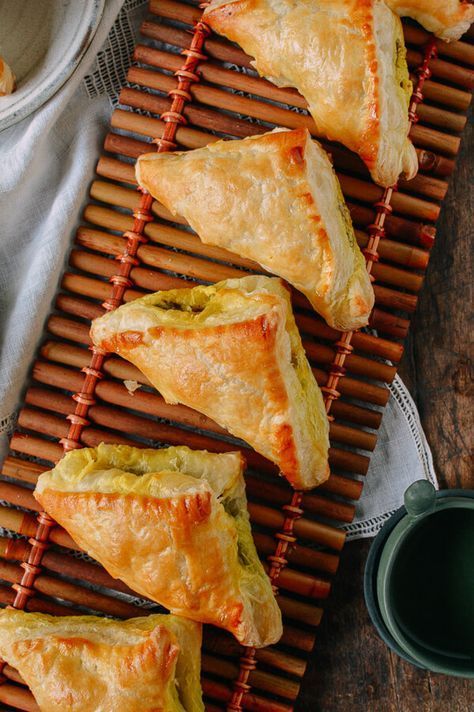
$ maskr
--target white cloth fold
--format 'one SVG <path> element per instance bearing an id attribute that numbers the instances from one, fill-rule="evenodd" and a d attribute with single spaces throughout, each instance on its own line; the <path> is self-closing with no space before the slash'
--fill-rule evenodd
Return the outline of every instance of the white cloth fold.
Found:
<path id="1" fill-rule="evenodd" d="M 52 303 L 87 193 L 110 114 L 111 102 L 116 103 L 118 90 L 123 83 L 133 44 L 138 40 L 137 27 L 147 8 L 143 0 L 113 0 L 108 0 L 96 36 L 76 71 L 60 91 L 33 115 L 0 134 L 0 319 L 1 341 L 0 370 L 0 437 L 5 455 L 8 435 L 34 353 Z M 392 396 L 386 410 L 361 500 L 358 504 L 356 521 L 347 527 L 350 537 L 373 536 L 391 511 L 401 505 L 405 488 L 416 479 L 427 478 L 435 482 L 431 457 L 414 404 L 401 380 L 397 378 L 391 388 Z"/>

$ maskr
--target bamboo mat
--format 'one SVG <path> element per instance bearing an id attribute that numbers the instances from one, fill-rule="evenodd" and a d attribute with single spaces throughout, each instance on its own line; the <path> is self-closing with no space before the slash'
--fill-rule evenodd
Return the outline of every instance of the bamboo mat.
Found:
<path id="1" fill-rule="evenodd" d="M 474 46 L 467 42 L 437 43 L 438 57 L 430 61 L 431 76 L 423 84 L 424 101 L 418 107 L 419 120 L 411 130 L 422 170 L 412 182 L 401 181 L 391 200 L 393 211 L 385 220 L 386 237 L 379 243 L 379 261 L 374 263 L 376 305 L 370 322 L 379 334 L 355 333 L 352 338 L 353 351 L 345 357 L 346 374 L 337 384 L 341 396 L 332 403 L 330 478 L 321 488 L 302 497 L 303 514 L 291 523 L 298 543 L 285 554 L 288 562 L 277 580 L 285 626 L 280 644 L 256 652 L 256 667 L 250 673 L 242 707 L 255 712 L 289 712 L 293 708 L 345 538 L 340 526 L 352 520 L 389 392 L 386 386 L 394 378 L 406 335 L 436 232 L 435 225 L 453 168 L 470 101 L 474 74 Z M 81 224 L 31 374 L 10 452 L 3 465 L 0 486 L 0 526 L 20 537 L 0 539 L 0 603 L 12 604 L 16 596 L 11 584 L 20 584 L 25 571 L 20 565 L 31 555 L 30 537 L 37 537 L 37 504 L 30 492 L 39 474 L 61 457 L 70 424 L 66 418 L 73 410 L 71 395 L 81 391 L 90 357 L 89 324 L 103 311 L 102 302 L 111 296 L 110 278 L 118 273 L 116 258 L 122 254 L 142 199 L 135 188 L 133 162 L 140 154 L 157 148 L 149 139 L 162 137 L 167 124 L 157 117 L 170 110 L 168 92 L 178 85 L 173 73 L 184 65 L 179 51 L 191 47 L 191 26 L 200 16 L 199 8 L 173 0 L 150 0 L 152 19 L 141 26 L 142 37 L 120 99 L 122 107 L 114 111 Z M 134 366 L 112 355 L 104 364 L 80 443 L 93 447 L 102 441 L 148 446 L 183 444 L 218 452 L 241 447 L 248 461 L 247 486 L 251 519 L 258 551 L 264 560 L 275 551 L 275 533 L 287 526 L 283 507 L 292 500 L 292 490 L 276 476 L 273 465 L 229 436 L 212 421 L 186 407 L 167 405 Z M 225 40 L 210 36 L 203 47 L 209 60 L 200 62 L 201 81 L 191 86 L 192 102 L 183 107 L 187 123 L 179 126 L 175 137 L 180 149 L 202 146 L 218 138 L 252 136 L 277 126 L 306 127 L 316 136 L 314 124 L 306 114 L 286 108 L 305 109 L 304 99 L 292 89 L 279 89 L 249 71 L 249 57 Z M 261 270 L 255 263 L 203 243 L 155 201 L 151 207 L 153 220 L 144 227 L 148 242 L 137 248 L 138 263 L 132 267 L 124 298 L 126 302 L 150 291 L 215 281 Z M 58 614 L 84 609 L 125 618 L 143 613 L 126 586 L 112 578 L 100 567 L 78 555 L 77 547 L 60 526 L 50 529 L 51 547 L 46 551 L 26 609 Z M 223 710 L 231 698 L 243 650 L 229 635 L 217 629 L 205 628 L 202 682 L 208 711 Z M 359 159 L 341 147 L 323 142 L 332 155 L 362 248 L 369 244 L 368 230 L 378 216 L 374 205 L 383 198 L 383 191 L 372 183 Z M 319 385 L 327 385 L 341 335 L 317 317 L 301 294 L 294 294 L 294 307 L 305 347 Z M 5 666 L 0 702 L 16 709 L 38 709 L 15 670 Z M 429 34 L 406 23 L 409 68 L 415 72 L 422 63 Z M 141 386 L 131 395 L 123 382 L 136 380 Z M 167 45 L 167 50 L 157 49 L 156 40 Z"/>

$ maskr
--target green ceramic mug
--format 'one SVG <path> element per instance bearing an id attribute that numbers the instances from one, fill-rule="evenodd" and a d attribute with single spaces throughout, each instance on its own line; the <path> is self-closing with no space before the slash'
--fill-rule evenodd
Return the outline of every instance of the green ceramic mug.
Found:
<path id="1" fill-rule="evenodd" d="M 386 524 L 374 541 L 367 561 L 364 584 L 366 601 L 370 615 L 380 635 L 395 652 L 419 667 L 446 674 L 474 678 L 474 490 L 450 490 L 439 492 L 426 480 L 420 480 L 409 487 L 405 493 L 405 504 Z"/>

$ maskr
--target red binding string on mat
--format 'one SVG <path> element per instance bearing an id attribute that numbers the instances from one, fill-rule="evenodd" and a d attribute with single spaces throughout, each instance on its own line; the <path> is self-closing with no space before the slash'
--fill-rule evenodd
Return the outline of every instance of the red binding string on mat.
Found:
<path id="1" fill-rule="evenodd" d="M 278 594 L 277 580 L 281 571 L 288 563 L 286 556 L 287 551 L 296 541 L 293 531 L 295 520 L 302 516 L 303 512 L 301 506 L 303 494 L 301 491 L 294 491 L 290 504 L 282 506 L 285 516 L 281 531 L 275 534 L 277 541 L 275 553 L 267 557 L 271 565 L 269 575 L 275 595 Z M 344 366 L 346 358 L 353 350 L 351 343 L 354 331 L 342 333 L 336 344 L 336 355 L 330 368 L 327 384 L 322 387 L 327 415 L 330 421 L 335 419 L 330 413 L 333 401 L 340 397 L 340 393 L 337 389 L 340 379 L 345 376 L 346 370 Z M 364 252 L 367 270 L 373 282 L 372 270 L 373 264 L 378 261 L 378 244 L 385 235 L 385 219 L 392 212 L 391 199 L 396 186 L 385 189 L 381 199 L 375 204 L 376 216 L 374 223 L 369 226 L 369 240 Z M 227 712 L 241 712 L 245 704 L 244 697 L 250 690 L 249 675 L 257 666 L 254 647 L 246 647 L 240 661 L 239 674 L 233 684 L 233 692 L 227 707 Z M 416 70 L 417 80 L 410 104 L 409 111 L 410 126 L 418 120 L 417 107 L 423 100 L 423 85 L 431 74 L 428 63 L 437 55 L 434 37 L 426 47 L 423 64 Z"/>
<path id="2" fill-rule="evenodd" d="M 186 58 L 181 69 L 174 72 L 179 81 L 177 87 L 169 92 L 172 99 L 171 108 L 160 116 L 165 125 L 162 137 L 153 140 L 157 145 L 157 152 L 164 152 L 174 149 L 177 145 L 175 141 L 178 125 L 187 123 L 182 113 L 186 104 L 192 98 L 189 90 L 192 84 L 199 82 L 198 65 L 207 58 L 201 51 L 206 37 L 211 33 L 209 28 L 204 22 L 196 22 L 191 47 L 181 52 Z M 148 222 L 153 220 L 151 209 L 153 199 L 151 195 L 138 187 L 141 194 L 139 207 L 133 212 L 134 220 L 132 230 L 124 232 L 127 242 L 124 252 L 116 258 L 120 264 L 117 274 L 109 278 L 113 286 L 111 296 L 103 303 L 103 307 L 110 311 L 115 309 L 122 303 L 125 290 L 133 285 L 130 275 L 132 268 L 140 263 L 137 254 L 139 245 L 148 241 L 144 231 Z M 82 390 L 71 397 L 76 403 L 75 411 L 66 417 L 71 423 L 67 437 L 60 440 L 65 452 L 82 447 L 81 440 L 82 431 L 89 423 L 87 416 L 90 407 L 95 404 L 95 391 L 97 383 L 103 376 L 102 368 L 106 355 L 105 351 L 93 346 L 90 365 L 81 370 L 85 375 Z M 21 564 L 24 572 L 20 583 L 13 584 L 16 595 L 11 608 L 24 609 L 31 597 L 35 595 L 34 583 L 41 570 L 41 564 L 44 551 L 48 548 L 50 531 L 57 524 L 45 511 L 38 514 L 36 534 L 29 541 L 32 547 L 27 561 Z M 0 675 L 6 662 L 0 661 Z M 6 679 L 1 675 L 0 683 Z"/>

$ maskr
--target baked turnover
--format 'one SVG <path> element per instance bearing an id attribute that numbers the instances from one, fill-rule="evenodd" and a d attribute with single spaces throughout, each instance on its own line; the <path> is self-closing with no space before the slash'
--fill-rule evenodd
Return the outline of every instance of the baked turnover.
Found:
<path id="1" fill-rule="evenodd" d="M 282 634 L 281 615 L 268 578 L 258 557 L 251 534 L 243 476 L 243 461 L 240 453 L 215 454 L 178 447 L 155 450 L 101 444 L 98 448 L 76 450 L 67 454 L 52 471 L 44 473 L 38 480 L 35 496 L 47 512 L 68 531 L 77 543 L 113 576 L 120 579 L 137 592 L 163 605 L 174 614 L 229 629 L 242 644 L 260 647 L 277 642 Z"/>
<path id="2" fill-rule="evenodd" d="M 59 617 L 6 609 L 0 616 L 0 654 L 2 659 L 17 669 L 30 688 L 42 712 L 156 712 L 204 712 L 200 682 L 201 627 L 197 624 L 171 615 L 152 615 L 120 622 L 93 616 Z"/>
<path id="3" fill-rule="evenodd" d="M 388 6 L 402 17 L 407 16 L 416 20 L 428 30 L 447 42 L 457 40 L 468 30 L 470 25 L 474 20 L 474 5 L 468 0 L 385 0 Z"/>
<path id="4" fill-rule="evenodd" d="M 326 153 L 304 128 L 291 131 L 279 130 L 260 136 L 239 140 L 218 142 L 194 151 L 146 154 L 138 158 L 136 172 L 138 182 L 173 213 L 182 215 L 205 243 L 219 246 L 256 261 L 265 269 L 284 278 L 305 294 L 313 307 L 337 330 L 352 330 L 366 325 L 374 302 L 374 294 L 337 178 Z"/>
<path id="5" fill-rule="evenodd" d="M 307 100 L 318 134 L 342 143 L 360 155 L 368 167 L 375 182 L 383 186 L 395 184 L 401 172 L 409 178 L 416 174 L 418 164 L 415 149 L 407 136 L 409 128 L 408 109 L 412 88 L 409 78 L 401 21 L 381 0 L 247 0 L 213 0 L 204 12 L 203 19 L 212 29 L 236 42 L 255 59 L 253 63 L 258 72 L 277 85 L 296 87 Z"/>
<path id="6" fill-rule="evenodd" d="M 249 276 L 241 279 L 231 279 L 209 286 L 158 292 L 133 301 L 93 321 L 90 335 L 95 345 L 124 357 L 138 367 L 168 403 L 182 403 L 203 413 L 276 464 L 295 488 L 311 489 L 328 478 L 328 424 L 322 397 L 307 360 L 294 319 L 288 291 L 279 279 L 260 276 Z"/>

